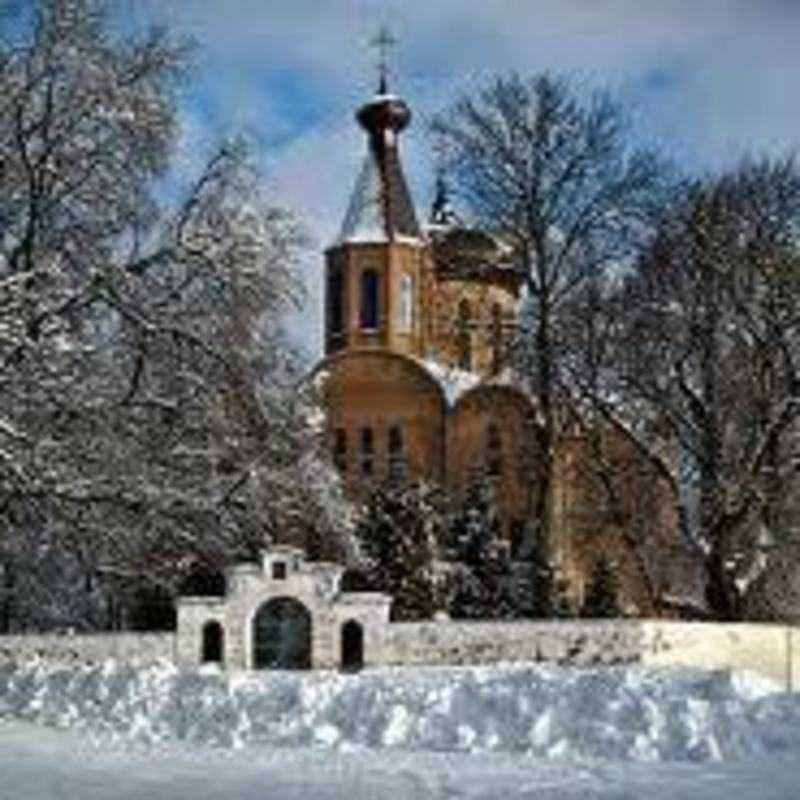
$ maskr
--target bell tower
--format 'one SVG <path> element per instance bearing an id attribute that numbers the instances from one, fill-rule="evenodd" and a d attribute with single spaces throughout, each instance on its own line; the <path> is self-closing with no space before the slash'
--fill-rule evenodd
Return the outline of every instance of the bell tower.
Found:
<path id="1" fill-rule="evenodd" d="M 400 161 L 399 140 L 401 132 L 411 123 L 411 110 L 400 97 L 389 92 L 384 49 L 393 42 L 385 30 L 375 42 L 382 48 L 378 92 L 356 112 L 356 120 L 366 134 L 367 153 L 351 197 L 339 237 L 325 252 L 326 285 L 325 354 L 329 355 L 346 349 L 369 348 L 388 349 L 404 355 L 422 355 L 422 326 L 420 303 L 425 245 Z"/>

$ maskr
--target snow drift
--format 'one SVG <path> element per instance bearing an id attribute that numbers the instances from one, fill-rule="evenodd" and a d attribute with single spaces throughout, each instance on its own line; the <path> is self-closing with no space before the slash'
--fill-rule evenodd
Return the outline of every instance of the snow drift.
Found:
<path id="1" fill-rule="evenodd" d="M 800 695 L 779 694 L 755 678 L 718 671 L 611 668 L 582 669 L 536 665 L 490 667 L 368 670 L 357 675 L 288 672 L 221 674 L 208 669 L 180 669 L 170 665 L 135 667 L 111 662 L 93 666 L 68 666 L 42 662 L 0 665 L 0 715 L 80 731 L 108 745 L 177 743 L 232 748 L 259 746 L 315 746 L 345 750 L 367 748 L 464 752 L 507 752 L 547 758 L 597 758 L 657 761 L 713 761 L 765 755 L 800 755 Z"/>

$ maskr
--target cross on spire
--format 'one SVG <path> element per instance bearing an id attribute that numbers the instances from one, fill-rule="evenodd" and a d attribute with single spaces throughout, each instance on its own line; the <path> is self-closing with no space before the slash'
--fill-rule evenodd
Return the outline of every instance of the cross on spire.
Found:
<path id="1" fill-rule="evenodd" d="M 397 44 L 397 40 L 392 36 L 387 26 L 383 25 L 380 29 L 378 35 L 371 41 L 371 45 L 377 49 L 379 53 L 379 94 L 387 94 L 387 81 L 389 69 L 388 66 L 388 52 L 389 48 Z"/>

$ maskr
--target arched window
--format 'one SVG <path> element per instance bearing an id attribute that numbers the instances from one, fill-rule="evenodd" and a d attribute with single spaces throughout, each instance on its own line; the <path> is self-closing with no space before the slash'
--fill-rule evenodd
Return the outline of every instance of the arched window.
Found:
<path id="1" fill-rule="evenodd" d="M 487 470 L 489 477 L 497 477 L 501 475 L 502 471 L 502 445 L 500 433 L 498 426 L 493 422 L 487 426 L 486 442 Z"/>
<path id="2" fill-rule="evenodd" d="M 367 269 L 362 272 L 361 279 L 360 328 L 367 330 L 374 330 L 378 329 L 379 323 L 379 277 L 378 272 L 374 269 Z"/>
<path id="3" fill-rule="evenodd" d="M 373 475 L 374 459 L 374 440 L 372 428 L 368 427 L 361 428 L 361 439 L 360 460 L 361 472 L 362 476 L 367 477 Z"/>
<path id="4" fill-rule="evenodd" d="M 519 444 L 519 470 L 518 479 L 521 484 L 527 484 L 532 482 L 536 479 L 538 462 L 539 444 L 539 429 L 534 411 L 528 411 L 522 421 L 522 429 Z"/>
<path id="5" fill-rule="evenodd" d="M 492 373 L 498 373 L 502 366 L 503 354 L 502 310 L 500 304 L 496 303 L 492 305 L 491 314 L 491 340 L 492 362 Z"/>
<path id="6" fill-rule="evenodd" d="M 469 302 L 465 299 L 462 299 L 459 304 L 458 312 L 457 335 L 458 364 L 461 369 L 468 370 L 472 369 L 471 323 L 471 310 Z"/>
<path id="7" fill-rule="evenodd" d="M 342 332 L 343 324 L 343 283 L 341 273 L 337 270 L 331 270 L 328 275 L 327 301 L 328 309 L 329 330 L 331 334 L 337 334 Z"/>
<path id="8" fill-rule="evenodd" d="M 409 332 L 413 331 L 414 313 L 414 279 L 412 275 L 408 274 L 404 274 L 401 279 L 400 314 L 400 326 L 401 330 Z"/>
<path id="9" fill-rule="evenodd" d="M 389 428 L 388 445 L 388 472 L 390 477 L 395 478 L 400 478 L 404 476 L 405 470 L 405 464 L 403 434 L 401 425 L 394 425 Z"/>
<path id="10" fill-rule="evenodd" d="M 334 439 L 334 463 L 338 470 L 343 474 L 347 472 L 347 431 L 343 428 L 339 428 L 335 430 Z"/>

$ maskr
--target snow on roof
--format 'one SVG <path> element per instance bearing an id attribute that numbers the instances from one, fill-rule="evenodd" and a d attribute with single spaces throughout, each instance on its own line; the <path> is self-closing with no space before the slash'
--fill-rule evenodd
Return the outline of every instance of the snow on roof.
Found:
<path id="1" fill-rule="evenodd" d="M 404 177 L 396 147 L 387 145 L 382 151 L 380 164 L 378 154 L 371 149 L 366 157 L 354 189 L 337 243 L 381 243 L 406 237 L 418 240 L 421 234 L 408 187 Z"/>
<path id="2" fill-rule="evenodd" d="M 465 370 L 430 359 L 418 361 L 439 384 L 444 392 L 448 405 L 452 407 L 470 390 L 479 386 L 505 386 L 522 388 L 518 376 L 511 370 L 507 368 L 493 376 L 486 378 L 474 372 Z"/>

